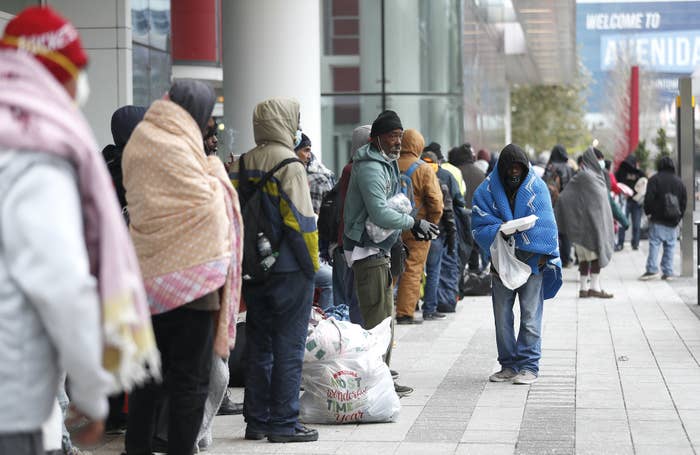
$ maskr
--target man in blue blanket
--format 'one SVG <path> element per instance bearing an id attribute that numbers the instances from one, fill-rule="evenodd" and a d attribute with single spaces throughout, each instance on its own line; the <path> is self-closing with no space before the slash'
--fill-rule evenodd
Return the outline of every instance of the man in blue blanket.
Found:
<path id="1" fill-rule="evenodd" d="M 502 224 L 508 221 L 533 215 L 538 217 L 533 227 L 513 234 L 515 243 L 515 258 L 530 267 L 531 273 L 524 284 L 514 289 L 508 289 L 492 264 L 492 300 L 495 322 L 498 359 L 502 369 L 490 376 L 489 380 L 493 382 L 511 381 L 515 384 L 533 384 L 538 378 L 541 353 L 541 339 L 543 300 L 553 298 L 561 286 L 562 280 L 558 246 L 558 234 L 548 189 L 544 181 L 531 171 L 527 157 L 523 150 L 515 144 L 509 144 L 502 150 L 496 167 L 498 172 L 492 172 L 477 189 L 473 197 L 472 232 L 481 249 L 488 254 L 497 235 L 505 236 L 500 230 Z M 519 299 L 521 318 L 517 339 L 515 338 L 513 306 L 517 295 Z"/>

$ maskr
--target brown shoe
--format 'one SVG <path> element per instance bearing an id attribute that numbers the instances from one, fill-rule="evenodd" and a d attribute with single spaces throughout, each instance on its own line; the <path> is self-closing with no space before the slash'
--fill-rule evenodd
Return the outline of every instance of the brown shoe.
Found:
<path id="1" fill-rule="evenodd" d="M 591 297 L 595 297 L 605 299 L 610 299 L 614 297 L 613 294 L 607 293 L 603 290 L 598 291 L 592 290 L 589 291 L 589 296 Z"/>
<path id="2" fill-rule="evenodd" d="M 579 298 L 586 298 L 590 297 L 590 291 L 586 290 L 580 290 L 579 293 Z"/>

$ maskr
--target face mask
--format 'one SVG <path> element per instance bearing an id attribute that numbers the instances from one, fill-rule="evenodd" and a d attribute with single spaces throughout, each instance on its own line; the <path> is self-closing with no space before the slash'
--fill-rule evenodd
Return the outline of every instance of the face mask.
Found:
<path id="1" fill-rule="evenodd" d="M 605 170 L 605 160 L 599 160 L 598 163 L 600 165 L 601 169 Z"/>
<path id="2" fill-rule="evenodd" d="M 77 80 L 76 89 L 76 94 L 75 101 L 78 107 L 83 107 L 86 103 L 89 98 L 90 90 L 88 79 L 86 73 L 83 71 L 81 71 L 78 76 Z"/>
<path id="3" fill-rule="evenodd" d="M 294 149 L 295 148 L 297 148 L 301 142 L 302 138 L 302 131 L 299 129 L 297 129 L 295 135 Z"/>
<path id="4" fill-rule="evenodd" d="M 520 185 L 522 180 L 522 176 L 520 175 L 514 176 L 516 175 L 512 176 L 507 176 L 506 183 L 506 187 L 507 185 L 510 189 L 516 188 Z"/>

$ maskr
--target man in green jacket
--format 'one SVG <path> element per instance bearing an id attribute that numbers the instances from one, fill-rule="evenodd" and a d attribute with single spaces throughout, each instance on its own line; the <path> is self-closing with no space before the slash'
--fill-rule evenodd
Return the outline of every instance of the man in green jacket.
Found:
<path id="1" fill-rule="evenodd" d="M 426 220 L 414 219 L 410 214 L 402 213 L 388 206 L 386 201 L 401 191 L 397 160 L 400 153 L 403 128 L 398 115 L 392 111 L 383 111 L 372 124 L 369 143 L 358 149 L 355 155 L 344 208 L 344 228 L 343 247 L 347 262 L 354 272 L 356 292 L 365 330 L 373 328 L 393 313 L 393 290 L 390 266 L 390 251 L 402 231 L 410 229 L 417 239 L 428 241 L 437 237 L 439 230 L 436 225 Z M 367 219 L 380 228 L 394 231 L 386 239 L 375 243 L 366 229 Z M 384 361 L 389 365 L 391 353 L 391 342 Z M 410 393 L 411 389 L 407 387 L 405 393 Z"/>

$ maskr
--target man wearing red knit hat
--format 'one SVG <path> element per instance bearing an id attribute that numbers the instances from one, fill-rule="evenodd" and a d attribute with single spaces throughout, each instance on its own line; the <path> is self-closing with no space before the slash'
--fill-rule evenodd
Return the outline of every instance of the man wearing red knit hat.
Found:
<path id="1" fill-rule="evenodd" d="M 75 27 L 48 7 L 27 8 L 7 24 L 0 45 L 0 379 L 0 454 L 44 455 L 42 427 L 52 413 L 63 372 L 68 376 L 76 415 L 86 417 L 89 422 L 77 437 L 80 442 L 93 443 L 100 439 L 107 410 L 107 391 L 132 387 L 151 367 L 157 375 L 159 362 L 136 257 L 111 186 L 111 181 L 90 130 L 76 104 L 87 96 L 84 69 L 88 60 Z"/>

